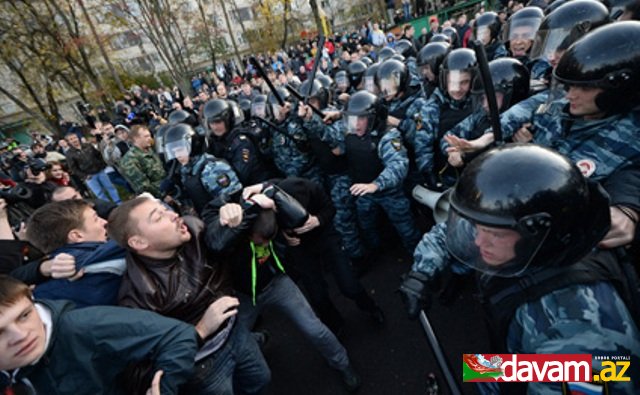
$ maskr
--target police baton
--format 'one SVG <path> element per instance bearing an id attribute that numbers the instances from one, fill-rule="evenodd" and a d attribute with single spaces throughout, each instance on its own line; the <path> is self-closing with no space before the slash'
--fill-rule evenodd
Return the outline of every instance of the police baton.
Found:
<path id="1" fill-rule="evenodd" d="M 280 106 L 284 106 L 285 103 L 282 97 L 281 97 L 268 77 L 259 62 L 253 55 L 249 58 L 250 63 L 256 68 L 256 70 L 260 76 L 267 84 L 270 90 L 274 95 Z"/>
<path id="2" fill-rule="evenodd" d="M 499 114 L 494 87 L 489 69 L 487 57 L 484 46 L 480 40 L 471 41 L 475 52 L 482 81 L 488 104 L 490 121 L 494 137 L 495 144 L 499 144 L 503 143 Z"/>
<path id="3" fill-rule="evenodd" d="M 435 356 L 441 370 L 449 387 L 450 391 L 452 395 L 461 395 L 462 393 L 457 383 L 454 378 L 450 367 L 438 340 L 427 316 L 424 310 L 421 310 L 419 314 L 419 319 L 428 340 L 430 346 Z"/>
<path id="4" fill-rule="evenodd" d="M 314 83 L 320 61 L 322 57 L 325 40 L 324 34 L 320 33 L 317 46 L 317 52 L 315 57 L 311 75 L 310 75 L 308 88 L 307 89 L 306 96 L 303 101 L 306 106 L 313 88 L 313 83 Z"/>
<path id="5" fill-rule="evenodd" d="M 324 118 L 325 114 L 323 113 L 313 105 L 309 103 L 305 102 L 308 97 L 303 97 L 301 93 L 297 91 L 294 87 L 289 84 L 286 84 L 285 87 L 297 100 L 301 101 L 306 105 L 310 107 L 313 112 L 322 118 Z"/>

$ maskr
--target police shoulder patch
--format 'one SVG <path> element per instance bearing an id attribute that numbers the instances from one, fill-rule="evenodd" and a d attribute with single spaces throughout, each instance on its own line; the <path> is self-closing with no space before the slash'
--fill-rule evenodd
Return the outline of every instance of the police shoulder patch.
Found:
<path id="1" fill-rule="evenodd" d="M 250 152 L 249 149 L 245 148 L 243 148 L 241 152 L 242 158 L 242 159 L 245 163 L 249 161 L 250 156 Z"/>
<path id="2" fill-rule="evenodd" d="M 218 185 L 224 188 L 228 187 L 230 184 L 230 180 L 227 174 L 222 174 L 218 176 L 216 181 Z"/>
<path id="3" fill-rule="evenodd" d="M 402 144 L 400 140 L 400 139 L 395 138 L 397 139 L 392 139 L 390 143 L 391 143 L 391 145 L 396 151 L 400 151 L 402 148 Z"/>

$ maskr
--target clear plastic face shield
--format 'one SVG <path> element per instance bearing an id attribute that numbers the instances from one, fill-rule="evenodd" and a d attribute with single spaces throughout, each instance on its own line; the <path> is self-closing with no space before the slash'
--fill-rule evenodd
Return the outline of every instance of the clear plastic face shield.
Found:
<path id="1" fill-rule="evenodd" d="M 509 49 L 514 57 L 519 57 L 526 56 L 528 51 L 532 47 L 536 34 L 538 28 L 542 20 L 538 18 L 527 18 L 517 20 L 510 23 L 505 38 L 509 43 Z"/>
<path id="2" fill-rule="evenodd" d="M 472 94 L 473 112 L 483 112 L 489 115 L 489 107 L 488 103 L 487 96 L 484 91 L 477 91 L 473 90 Z M 505 94 L 500 91 L 495 91 L 496 100 L 497 106 L 500 112 L 504 111 L 507 108 L 503 108 L 503 104 L 507 104 L 505 101 Z"/>
<path id="3" fill-rule="evenodd" d="M 392 100 L 398 94 L 400 86 L 400 75 L 393 73 L 385 78 L 381 78 L 379 82 L 380 86 L 380 91 L 383 97 L 387 100 Z"/>
<path id="4" fill-rule="evenodd" d="M 347 127 L 347 134 L 353 134 L 361 136 L 367 133 L 369 129 L 369 125 L 370 121 L 369 117 L 365 115 L 345 115 L 345 123 Z"/>
<path id="5" fill-rule="evenodd" d="M 558 29 L 539 30 L 536 35 L 531 51 L 530 56 L 531 59 L 543 59 L 550 63 L 553 68 L 555 68 L 561 56 L 570 45 L 579 37 L 575 37 L 575 33 L 571 29 L 565 28 L 556 28 Z"/>
<path id="6" fill-rule="evenodd" d="M 491 43 L 491 32 L 488 26 L 480 26 L 476 28 L 475 36 L 476 34 L 476 39 L 480 40 L 485 46 Z"/>
<path id="7" fill-rule="evenodd" d="M 160 136 L 161 135 L 156 135 L 155 140 L 154 138 L 155 148 L 156 153 L 160 155 L 163 154 L 164 154 L 164 137 Z"/>
<path id="8" fill-rule="evenodd" d="M 255 103 L 252 103 L 251 108 L 251 114 L 253 117 L 266 118 L 266 103 L 264 102 L 259 102 Z"/>
<path id="9" fill-rule="evenodd" d="M 449 213 L 447 224 L 447 248 L 454 257 L 466 266 L 486 274 L 501 277 L 515 277 L 521 275 L 528 267 L 540 249 L 549 233 L 550 226 L 540 228 L 536 231 L 529 232 L 507 227 L 495 227 L 476 223 L 460 215 L 453 208 Z M 522 228 L 518 224 L 517 228 Z"/>
<path id="10" fill-rule="evenodd" d="M 472 80 L 472 72 L 468 70 L 451 70 L 446 72 L 446 90 L 449 96 L 453 99 L 458 101 L 464 99 L 468 94 L 470 92 Z"/>
<path id="11" fill-rule="evenodd" d="M 431 83 L 437 82 L 436 81 L 436 76 L 431 67 L 432 66 L 428 64 L 424 64 L 426 65 L 419 66 L 419 72 L 422 78 L 427 81 Z"/>
<path id="12" fill-rule="evenodd" d="M 348 90 L 349 86 L 349 80 L 346 74 L 340 74 L 335 77 L 335 83 L 338 90 L 342 92 L 346 92 Z"/>
<path id="13" fill-rule="evenodd" d="M 170 142 L 165 144 L 165 155 L 167 162 L 173 159 L 177 159 L 180 163 L 184 164 L 188 163 L 189 157 L 191 150 L 191 144 L 190 140 L 182 140 Z"/>
<path id="14" fill-rule="evenodd" d="M 373 94 L 378 95 L 379 91 L 378 87 L 375 81 L 375 76 L 365 76 L 364 79 L 364 89 Z"/>

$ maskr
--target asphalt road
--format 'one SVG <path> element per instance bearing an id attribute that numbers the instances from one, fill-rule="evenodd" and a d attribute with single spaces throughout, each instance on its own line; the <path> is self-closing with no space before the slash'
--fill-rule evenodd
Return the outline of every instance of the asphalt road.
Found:
<path id="1" fill-rule="evenodd" d="M 363 380 L 358 394 L 373 395 L 405 394 L 427 395 L 427 377 L 430 372 L 436 373 L 441 394 L 449 394 L 445 380 L 431 351 L 425 335 L 419 322 L 408 319 L 396 290 L 399 285 L 401 275 L 410 269 L 412 259 L 392 237 L 385 252 L 376 258 L 374 267 L 362 277 L 363 284 L 386 313 L 386 323 L 381 326 L 372 322 L 370 318 L 358 310 L 354 303 L 340 296 L 332 282 L 332 295 L 334 301 L 345 318 L 346 324 L 340 339 L 348 351 L 353 364 Z M 271 337 L 263 352 L 272 371 L 272 381 L 269 393 L 275 395 L 310 395 L 347 394 L 338 373 L 331 369 L 317 352 L 287 320 L 275 313 L 265 313 L 260 326 L 269 330 Z M 452 367 L 454 376 L 462 387 L 463 394 L 476 394 L 473 384 L 461 385 L 462 353 L 489 352 L 486 330 L 478 302 L 472 296 L 472 285 L 463 285 L 459 293 L 450 304 L 444 306 L 438 301 L 434 302 L 428 312 L 430 320 Z"/>

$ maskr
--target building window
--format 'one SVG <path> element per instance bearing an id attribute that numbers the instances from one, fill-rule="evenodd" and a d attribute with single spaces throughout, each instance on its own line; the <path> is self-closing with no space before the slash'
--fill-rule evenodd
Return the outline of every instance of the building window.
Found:
<path id="1" fill-rule="evenodd" d="M 142 41 L 139 35 L 131 31 L 126 31 L 128 32 L 119 33 L 115 35 L 111 38 L 111 45 L 114 50 L 120 50 L 140 45 Z"/>
<path id="2" fill-rule="evenodd" d="M 251 20 L 253 18 L 252 11 L 250 7 L 241 7 L 239 8 L 233 12 L 235 19 L 240 21 L 243 22 Z"/>

